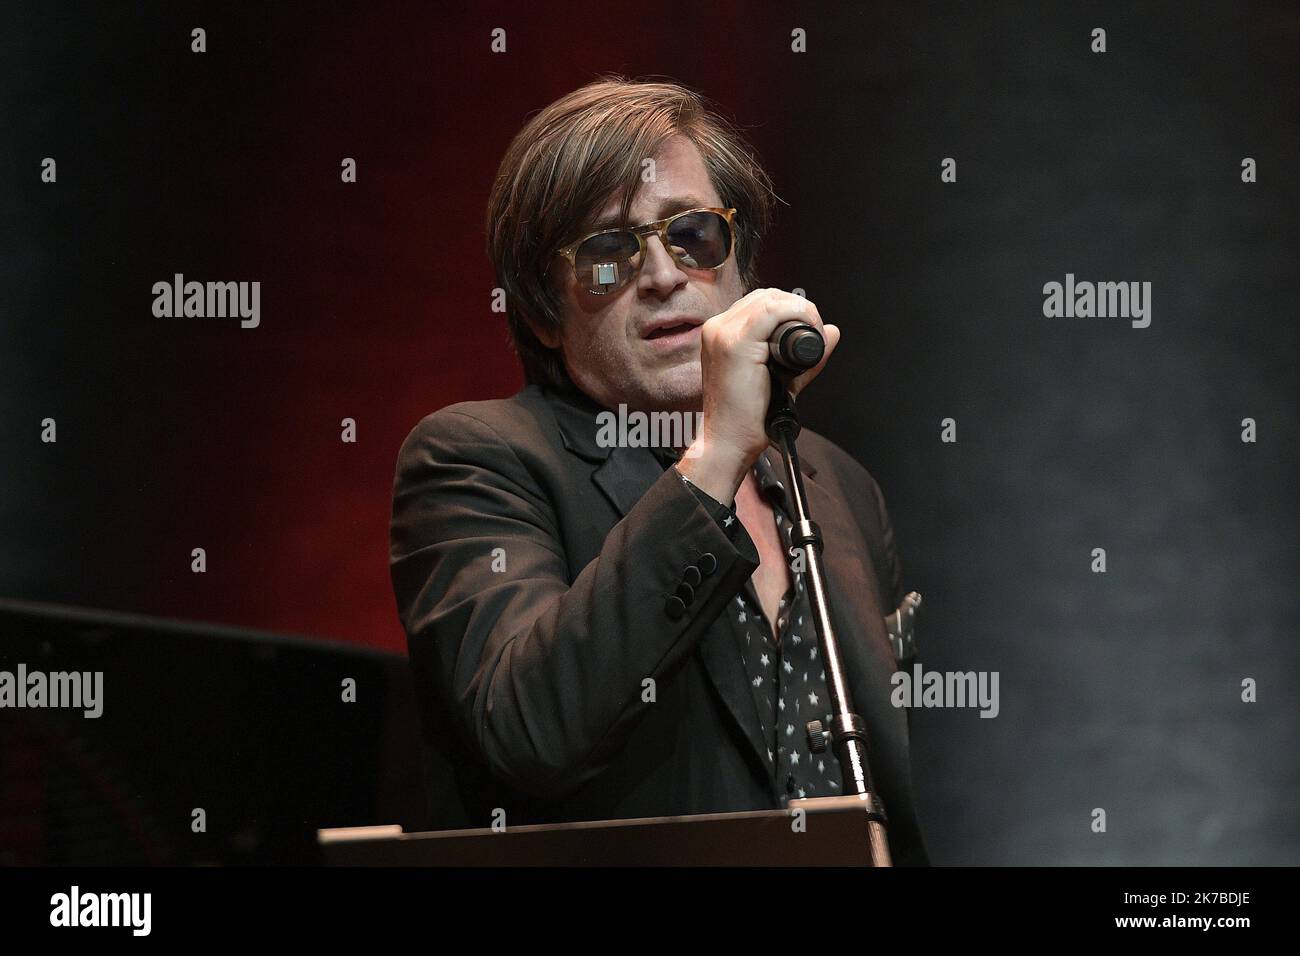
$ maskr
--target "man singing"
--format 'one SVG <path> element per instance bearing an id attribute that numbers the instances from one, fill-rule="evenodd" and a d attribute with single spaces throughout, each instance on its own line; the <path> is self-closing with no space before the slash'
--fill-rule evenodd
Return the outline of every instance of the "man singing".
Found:
<path id="1" fill-rule="evenodd" d="M 487 208 L 488 250 L 506 297 L 509 328 L 529 384 L 510 399 L 455 404 L 424 417 L 405 440 L 397 462 L 390 541 L 391 574 L 431 746 L 451 762 L 470 825 L 520 824 L 782 808 L 793 798 L 840 795 L 842 774 L 832 750 L 811 753 L 805 726 L 830 716 L 830 703 L 802 566 L 790 557 L 790 511 L 780 457 L 764 432 L 769 398 L 769 337 L 782 322 L 799 319 L 821 329 L 827 349 L 821 363 L 792 381 L 795 394 L 816 378 L 841 337 L 802 296 L 757 286 L 756 261 L 770 212 L 771 183 L 736 130 L 680 85 L 605 78 L 561 98 L 533 118 L 514 139 L 501 164 Z M 836 445 L 805 428 L 798 441 L 810 509 L 824 536 L 828 591 L 854 705 L 866 723 L 871 767 L 896 865 L 928 863 L 911 795 L 907 712 L 889 703 L 895 659 L 883 619 L 903 601 L 901 570 L 883 497 L 872 476 Z M 632 411 L 703 414 L 686 449 L 603 441 L 598 414 Z"/>

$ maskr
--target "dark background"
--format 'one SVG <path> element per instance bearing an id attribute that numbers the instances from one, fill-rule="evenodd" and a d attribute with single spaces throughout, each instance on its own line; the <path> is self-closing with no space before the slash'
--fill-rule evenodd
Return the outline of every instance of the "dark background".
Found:
<path id="1" fill-rule="evenodd" d="M 399 653 L 405 646 L 387 579 L 387 523 L 396 449 L 419 417 L 454 401 L 505 396 L 523 384 L 492 297 L 482 218 L 490 183 L 504 148 L 531 113 L 603 72 L 669 77 L 700 89 L 747 130 L 783 199 L 761 268 L 765 285 L 802 289 L 845 334 L 835 360 L 803 402 L 806 422 L 857 456 L 883 486 L 903 553 L 906 586 L 922 592 L 921 656 L 929 669 L 1000 671 L 1001 715 L 925 710 L 914 715 L 914 769 L 922 822 L 936 863 L 1298 863 L 1296 518 L 1297 10 L 1294 4 L 669 4 L 29 5 L 5 14 L 0 53 L 0 596 L 310 634 Z M 188 279 L 262 281 L 262 326 L 243 330 L 236 319 L 154 319 L 151 286 L 178 271 Z M 1070 273 L 1089 281 L 1152 281 L 1154 320 L 1044 318 L 1041 287 Z M 189 573 L 191 547 L 207 548 L 208 573 Z M 339 442 L 341 418 L 358 420 L 358 444 Z M 58 420 L 58 444 L 40 443 L 40 419 Z M 358 183 L 340 183 L 341 158 L 357 158 Z M 1259 681 L 1259 703 L 1240 702 L 1242 678 Z M 58 184 L 39 181 L 44 156 L 58 160 Z M 1107 809 L 1108 833 L 1089 832 L 1092 808 Z M 1108 573 L 1089 572 L 1093 547 L 1107 549 Z M 489 52 L 492 28 L 506 28 L 508 53 Z M 190 53 L 192 27 L 207 29 L 207 53 Z M 792 28 L 807 30 L 808 53 L 789 52 Z M 1259 162 L 1258 183 L 1240 182 L 1244 156 Z M 958 182 L 940 183 L 942 158 L 957 159 Z M 1242 418 L 1258 421 L 1258 443 L 1240 442 Z M 938 440 L 945 417 L 957 419 L 957 444 Z M 1096 26 L 1107 29 L 1108 53 L 1089 51 Z"/>

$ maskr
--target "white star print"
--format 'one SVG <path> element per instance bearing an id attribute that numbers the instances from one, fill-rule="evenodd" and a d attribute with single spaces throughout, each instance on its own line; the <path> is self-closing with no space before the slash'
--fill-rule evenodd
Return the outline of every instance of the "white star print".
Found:
<path id="1" fill-rule="evenodd" d="M 806 796 L 805 792 L 803 788 L 798 789 L 798 794 L 800 798 L 804 798 Z"/>
<path id="2" fill-rule="evenodd" d="M 724 527 L 729 527 L 731 523 L 732 523 L 734 519 L 731 515 L 727 515 L 724 521 Z"/>
<path id="3" fill-rule="evenodd" d="M 783 698 L 778 700 L 779 707 L 781 710 L 785 710 L 785 702 Z"/>
<path id="4" fill-rule="evenodd" d="M 824 773 L 825 766 L 823 760 L 818 760 L 818 770 Z M 769 758 L 770 756 L 770 749 L 769 751 Z"/>
<path id="5" fill-rule="evenodd" d="M 818 649 L 815 646 L 810 648 L 810 658 L 814 660 L 817 658 Z"/>
<path id="6" fill-rule="evenodd" d="M 787 659 L 783 663 L 783 667 L 786 673 L 792 673 L 793 669 L 792 665 Z"/>
<path id="7" fill-rule="evenodd" d="M 818 698 L 815 692 L 810 692 L 808 696 L 811 705 L 816 706 L 818 702 Z"/>
<path id="8" fill-rule="evenodd" d="M 753 686 L 758 688 L 761 684 L 762 680 L 761 676 L 756 676 L 753 681 Z"/>
<path id="9" fill-rule="evenodd" d="M 791 757 L 791 765 L 798 765 L 799 761 L 799 753 L 796 748 L 795 750 L 792 750 Z"/>
<path id="10" fill-rule="evenodd" d="M 787 736 L 793 735 L 794 729 L 793 724 L 787 724 L 786 728 L 786 732 Z"/>
<path id="11" fill-rule="evenodd" d="M 792 640 L 795 645 L 802 643 L 802 638 L 796 634 L 792 634 Z"/>
<path id="12" fill-rule="evenodd" d="M 745 623 L 746 619 L 746 614 L 742 610 L 738 616 L 738 623 Z"/>
<path id="13" fill-rule="evenodd" d="M 769 663 L 769 659 L 766 653 L 763 653 L 760 658 L 762 665 L 766 667 Z"/>

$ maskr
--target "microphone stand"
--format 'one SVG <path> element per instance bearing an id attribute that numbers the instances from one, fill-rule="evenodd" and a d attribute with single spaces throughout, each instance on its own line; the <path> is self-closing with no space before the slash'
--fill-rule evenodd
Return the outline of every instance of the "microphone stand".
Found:
<path id="1" fill-rule="evenodd" d="M 831 709 L 830 727 L 823 727 L 820 720 L 809 721 L 805 728 L 812 753 L 824 752 L 828 744 L 838 759 L 842 777 L 842 793 L 868 804 L 868 835 L 873 866 L 892 866 L 885 828 L 886 818 L 883 805 L 874 790 L 868 760 L 866 723 L 855 712 L 831 615 L 821 556 L 823 545 L 820 529 L 809 514 L 795 440 L 801 429 L 793 397 L 788 390 L 789 380 L 798 372 L 788 372 L 773 362 L 769 364 L 772 389 L 765 430 L 783 456 L 792 514 L 791 544 L 804 552 L 808 593 L 826 673 Z"/>

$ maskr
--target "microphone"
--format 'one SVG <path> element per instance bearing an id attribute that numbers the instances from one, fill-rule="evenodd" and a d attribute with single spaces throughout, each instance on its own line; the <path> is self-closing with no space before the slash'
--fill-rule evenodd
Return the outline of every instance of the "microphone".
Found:
<path id="1" fill-rule="evenodd" d="M 797 320 L 789 320 L 778 326 L 769 338 L 769 349 L 772 361 L 783 368 L 798 372 L 812 368 L 820 362 L 824 354 L 825 344 L 823 336 L 813 325 Z"/>

